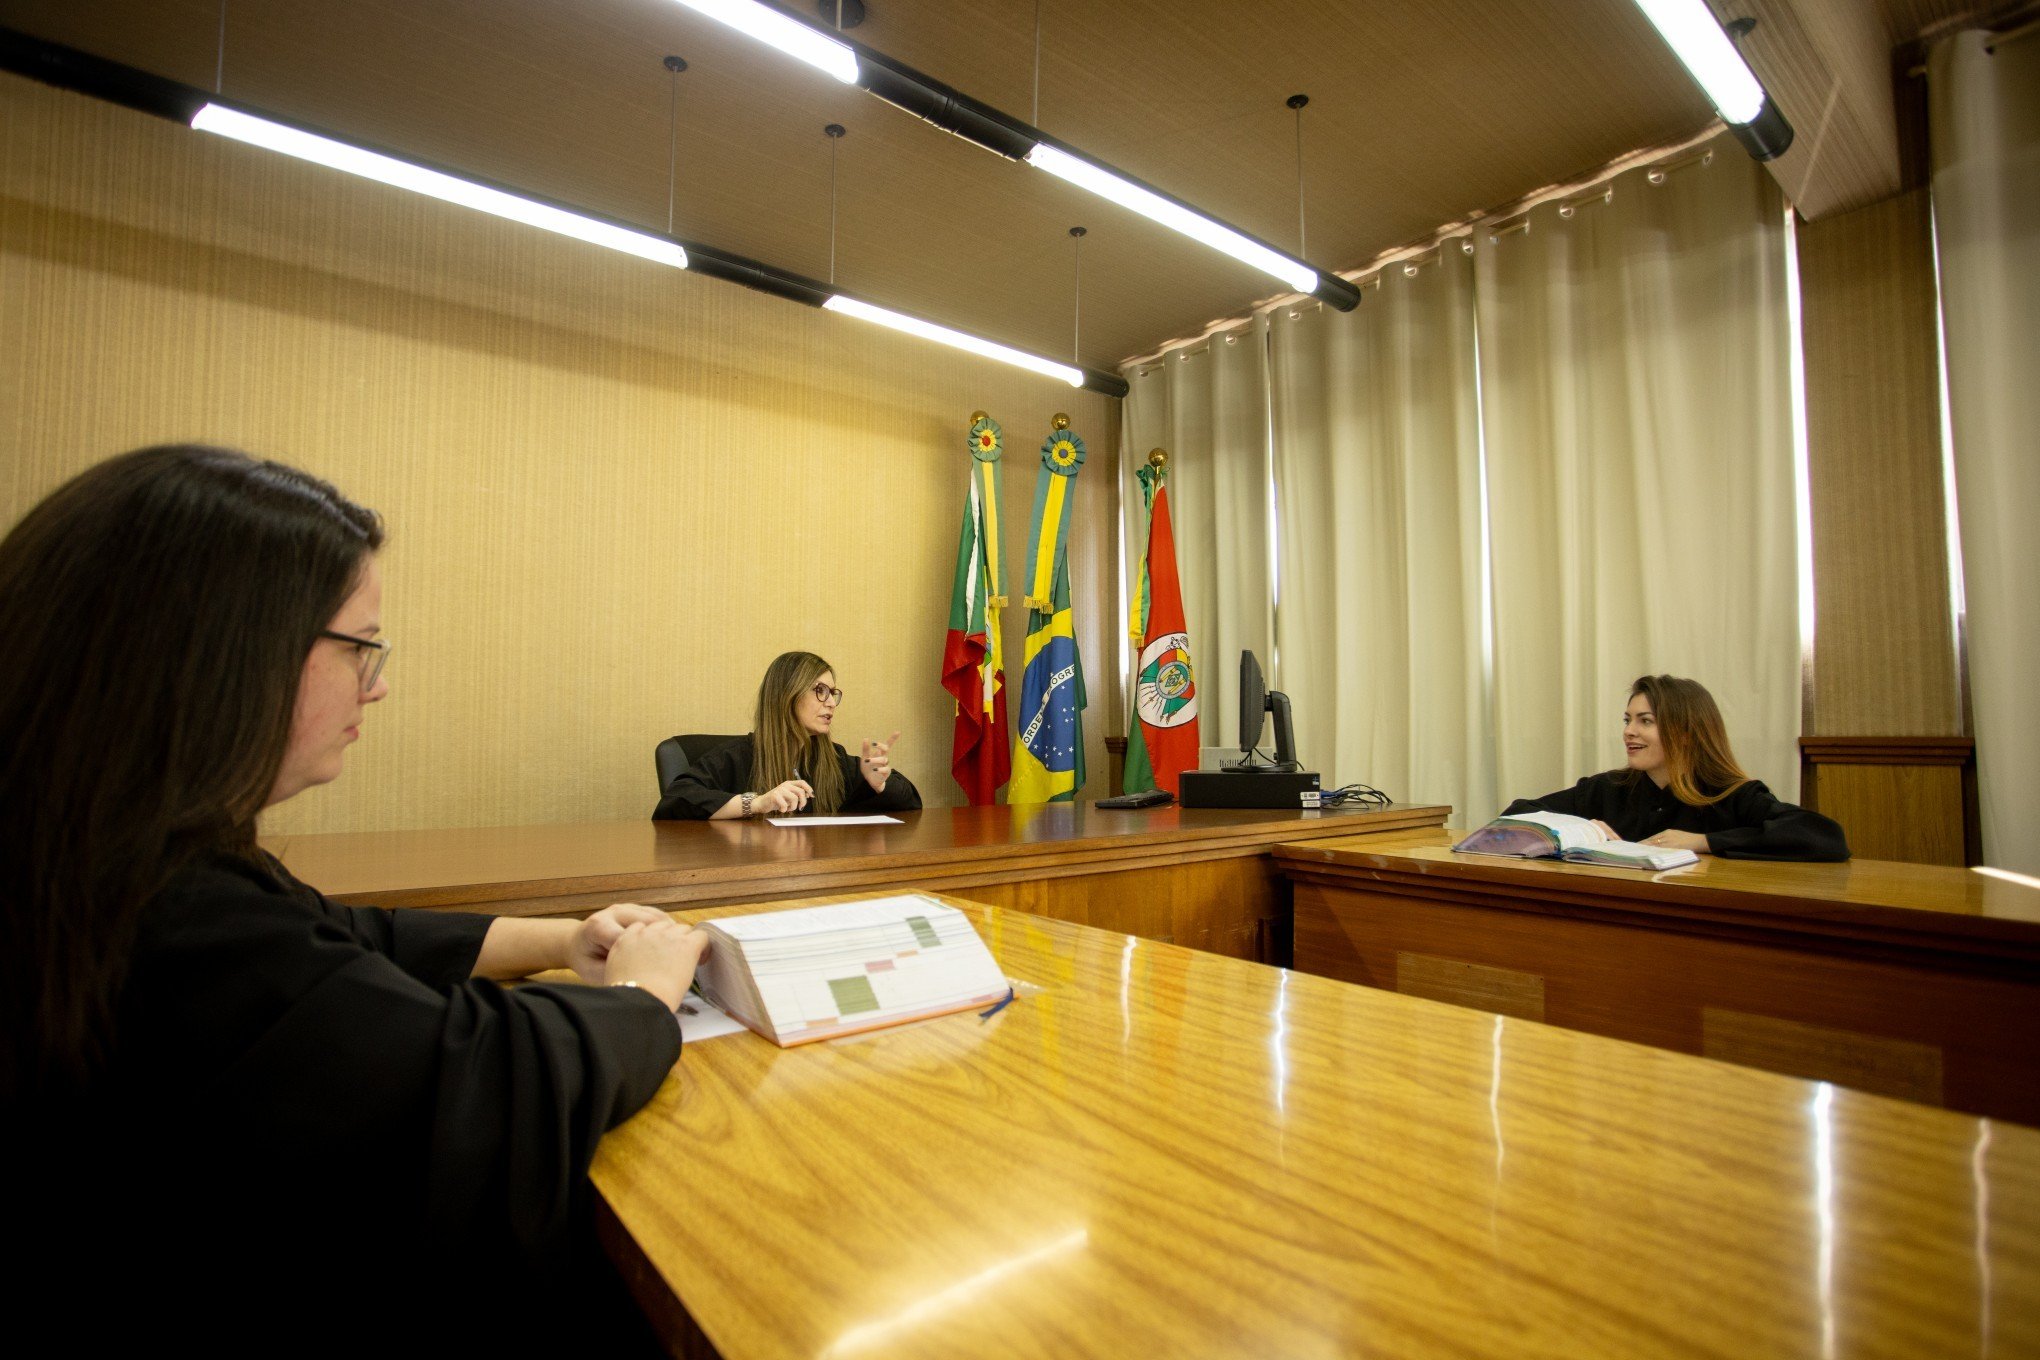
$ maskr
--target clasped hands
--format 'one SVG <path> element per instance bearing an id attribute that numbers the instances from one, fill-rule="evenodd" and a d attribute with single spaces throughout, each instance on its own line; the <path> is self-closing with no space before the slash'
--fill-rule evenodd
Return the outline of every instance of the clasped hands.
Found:
<path id="1" fill-rule="evenodd" d="M 656 996 L 671 1009 L 677 1010 L 692 984 L 695 970 L 710 945 L 705 931 L 680 923 L 656 908 L 634 904 L 615 904 L 594 913 L 580 923 L 569 945 L 567 964 L 586 981 L 598 984 L 632 983 Z"/>

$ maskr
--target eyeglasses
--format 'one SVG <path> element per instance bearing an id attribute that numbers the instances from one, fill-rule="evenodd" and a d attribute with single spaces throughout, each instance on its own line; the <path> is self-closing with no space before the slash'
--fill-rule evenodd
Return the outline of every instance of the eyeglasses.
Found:
<path id="1" fill-rule="evenodd" d="M 833 687 L 817 682 L 810 691 L 817 702 L 825 706 L 839 706 L 844 692 L 839 688 Z"/>
<path id="2" fill-rule="evenodd" d="M 367 639 L 323 629 L 318 637 L 347 644 L 357 649 L 361 693 L 365 695 L 373 690 L 388 659 L 392 644 L 386 639 Z"/>

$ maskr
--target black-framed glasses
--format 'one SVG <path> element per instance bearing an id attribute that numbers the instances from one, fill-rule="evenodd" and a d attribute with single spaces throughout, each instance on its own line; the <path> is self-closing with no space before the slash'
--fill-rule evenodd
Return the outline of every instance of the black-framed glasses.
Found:
<path id="1" fill-rule="evenodd" d="M 838 706 L 842 700 L 844 692 L 840 689 L 817 682 L 810 691 L 817 702 L 825 706 Z"/>
<path id="2" fill-rule="evenodd" d="M 392 644 L 386 639 L 368 639 L 329 630 L 322 630 L 319 635 L 323 639 L 334 640 L 351 646 L 357 649 L 361 693 L 365 695 L 373 690 L 387 662 Z"/>

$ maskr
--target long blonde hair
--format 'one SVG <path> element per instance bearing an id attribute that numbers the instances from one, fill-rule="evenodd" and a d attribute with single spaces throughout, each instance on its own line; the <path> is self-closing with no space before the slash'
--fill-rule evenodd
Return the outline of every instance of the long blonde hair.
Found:
<path id="1" fill-rule="evenodd" d="M 781 654 L 770 663 L 760 686 L 754 718 L 753 739 L 752 787 L 766 791 L 798 775 L 814 789 L 813 811 L 824 815 L 836 812 L 843 804 L 845 792 L 841 769 L 829 736 L 807 733 L 794 714 L 796 702 L 833 668 L 824 658 L 810 652 L 796 651 Z"/>
<path id="2" fill-rule="evenodd" d="M 1717 803 L 1752 778 L 1739 766 L 1732 752 L 1721 715 L 1710 693 L 1696 681 L 1665 675 L 1639 677 L 1631 688 L 1631 699 L 1641 694 L 1650 701 L 1666 760 L 1669 787 L 1681 802 L 1698 807 Z"/>

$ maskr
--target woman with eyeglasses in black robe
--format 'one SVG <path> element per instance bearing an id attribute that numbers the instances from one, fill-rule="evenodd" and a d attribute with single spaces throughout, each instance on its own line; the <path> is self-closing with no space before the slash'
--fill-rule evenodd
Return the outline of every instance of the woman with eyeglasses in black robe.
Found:
<path id="1" fill-rule="evenodd" d="M 864 739 L 859 757 L 829 739 L 842 696 L 829 662 L 814 653 L 797 651 L 781 654 L 768 667 L 759 690 L 752 733 L 708 752 L 670 782 L 653 814 L 653 820 L 720 820 L 786 814 L 857 815 L 920 809 L 922 799 L 910 780 L 891 768 L 890 754 L 899 732 L 884 741 Z"/>

